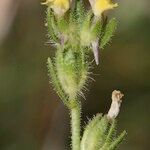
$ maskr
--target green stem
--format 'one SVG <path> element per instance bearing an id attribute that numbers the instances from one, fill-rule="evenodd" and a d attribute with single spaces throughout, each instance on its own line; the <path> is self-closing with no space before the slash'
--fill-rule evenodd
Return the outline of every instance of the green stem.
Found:
<path id="1" fill-rule="evenodd" d="M 81 114 L 81 107 L 79 103 L 75 100 L 71 102 L 73 103 L 72 104 L 75 106 L 70 109 L 71 117 L 71 128 L 72 138 L 71 136 L 72 140 L 72 150 L 80 150 L 80 130 Z"/>

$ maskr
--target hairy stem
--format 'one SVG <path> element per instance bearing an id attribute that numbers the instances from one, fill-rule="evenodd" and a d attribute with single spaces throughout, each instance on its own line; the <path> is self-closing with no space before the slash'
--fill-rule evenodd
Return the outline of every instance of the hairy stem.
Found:
<path id="1" fill-rule="evenodd" d="M 71 102 L 73 103 L 71 104 L 75 104 L 74 105 L 70 110 L 71 116 L 71 128 L 72 138 L 71 136 L 72 140 L 72 150 L 80 150 L 80 130 L 81 114 L 81 107 L 79 103 L 75 100 Z"/>

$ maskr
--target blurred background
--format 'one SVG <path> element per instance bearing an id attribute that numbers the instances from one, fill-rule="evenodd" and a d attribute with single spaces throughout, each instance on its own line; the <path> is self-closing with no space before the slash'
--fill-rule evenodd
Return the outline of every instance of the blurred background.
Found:
<path id="1" fill-rule="evenodd" d="M 70 150 L 68 146 L 70 135 L 70 126 L 68 112 L 62 104 L 48 82 L 46 63 L 47 57 L 53 54 L 55 50 L 45 43 L 47 41 L 46 34 L 46 28 L 44 27 L 45 7 L 41 6 L 39 0 L 0 0 L 0 150 Z M 150 8 L 150 0 L 123 0 L 119 2 L 119 7 L 108 14 L 114 16 L 118 19 L 118 30 L 113 38 L 111 46 L 107 46 L 105 50 L 101 51 L 100 66 L 95 66 L 93 72 L 98 75 L 92 76 L 97 82 L 91 82 L 89 86 L 90 92 L 85 93 L 87 100 L 82 100 L 83 104 L 83 119 L 87 121 L 90 117 L 99 112 L 107 113 L 111 102 L 111 92 L 115 89 L 121 90 L 125 95 L 121 111 L 118 117 L 118 125 L 119 131 L 125 129 L 128 133 L 126 140 L 120 147 L 121 150 L 150 150 L 150 144 L 150 71 Z"/>

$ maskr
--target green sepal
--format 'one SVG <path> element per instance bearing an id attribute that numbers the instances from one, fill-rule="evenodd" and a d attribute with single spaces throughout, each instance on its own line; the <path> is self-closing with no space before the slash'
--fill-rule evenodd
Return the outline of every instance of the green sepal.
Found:
<path id="1" fill-rule="evenodd" d="M 80 92 L 85 86 L 86 88 L 87 77 L 88 79 L 89 64 L 90 63 L 86 62 L 86 56 L 85 52 L 86 54 L 85 50 L 86 51 L 84 47 L 80 47 L 79 55 L 80 59 L 78 61 L 78 67 L 80 71 L 80 80 L 78 82 L 78 88 Z"/>
<path id="2" fill-rule="evenodd" d="M 76 10 L 70 10 L 69 15 L 69 23 L 70 25 L 78 23 L 77 22 L 77 15 Z"/>
<path id="3" fill-rule="evenodd" d="M 68 30 L 68 44 L 71 45 L 72 49 L 77 49 L 79 45 L 79 39 L 80 41 L 79 36 L 79 24 L 78 23 L 76 10 L 70 10 L 69 17 L 69 23 L 68 21 L 69 26 L 67 30 Z"/>
<path id="4" fill-rule="evenodd" d="M 57 19 L 57 24 L 59 32 L 60 33 L 66 33 L 68 30 L 68 24 L 64 16 L 60 17 Z"/>
<path id="5" fill-rule="evenodd" d="M 79 24 L 80 25 L 83 21 L 85 17 L 85 9 L 83 5 L 83 2 L 81 1 L 77 1 L 77 5 L 76 12 L 77 20 Z"/>
<path id="6" fill-rule="evenodd" d="M 127 132 L 125 131 L 123 131 L 111 144 L 108 149 L 109 150 L 116 150 L 116 149 L 119 145 L 124 139 L 127 134 Z"/>
<path id="7" fill-rule="evenodd" d="M 92 27 L 91 28 L 91 33 L 93 37 L 93 40 L 98 39 L 100 37 L 102 29 L 102 22 L 99 20 L 95 20 L 93 23 Z"/>
<path id="8" fill-rule="evenodd" d="M 112 120 L 108 133 L 106 138 L 105 143 L 110 143 L 113 141 L 111 140 L 115 138 L 117 129 L 116 128 L 117 122 L 114 118 L 114 120 Z"/>
<path id="9" fill-rule="evenodd" d="M 87 14 L 87 16 L 85 17 L 81 26 L 80 33 L 80 41 L 82 46 L 90 46 L 91 42 L 93 38 L 93 36 L 91 30 L 92 17 L 93 15 L 91 11 L 90 10 Z"/>
<path id="10" fill-rule="evenodd" d="M 101 149 L 100 147 L 100 150 L 104 150 L 108 149 L 109 145 L 110 147 L 111 141 L 112 143 L 116 136 L 116 126 L 117 124 L 115 119 L 113 120 L 112 121 L 109 126 L 106 138 L 104 143 L 102 147 Z"/>
<path id="11" fill-rule="evenodd" d="M 106 45 L 107 44 L 109 43 L 112 37 L 113 36 L 117 26 L 117 22 L 115 18 L 114 18 L 110 20 L 106 25 L 103 32 L 100 42 L 100 48 L 102 48 L 103 49 Z"/>
<path id="12" fill-rule="evenodd" d="M 91 11 L 90 11 L 86 14 L 86 18 L 85 16 L 82 26 L 83 29 L 89 29 L 91 24 L 92 17 L 93 15 Z"/>

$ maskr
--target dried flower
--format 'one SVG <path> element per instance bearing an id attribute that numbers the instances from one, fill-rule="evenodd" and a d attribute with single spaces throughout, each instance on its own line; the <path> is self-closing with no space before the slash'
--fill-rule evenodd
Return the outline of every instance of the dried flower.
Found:
<path id="1" fill-rule="evenodd" d="M 122 97 L 124 96 L 120 91 L 114 90 L 112 93 L 112 101 L 111 106 L 109 110 L 107 115 L 108 119 L 115 119 L 119 113 L 121 104 L 122 102 Z"/>

